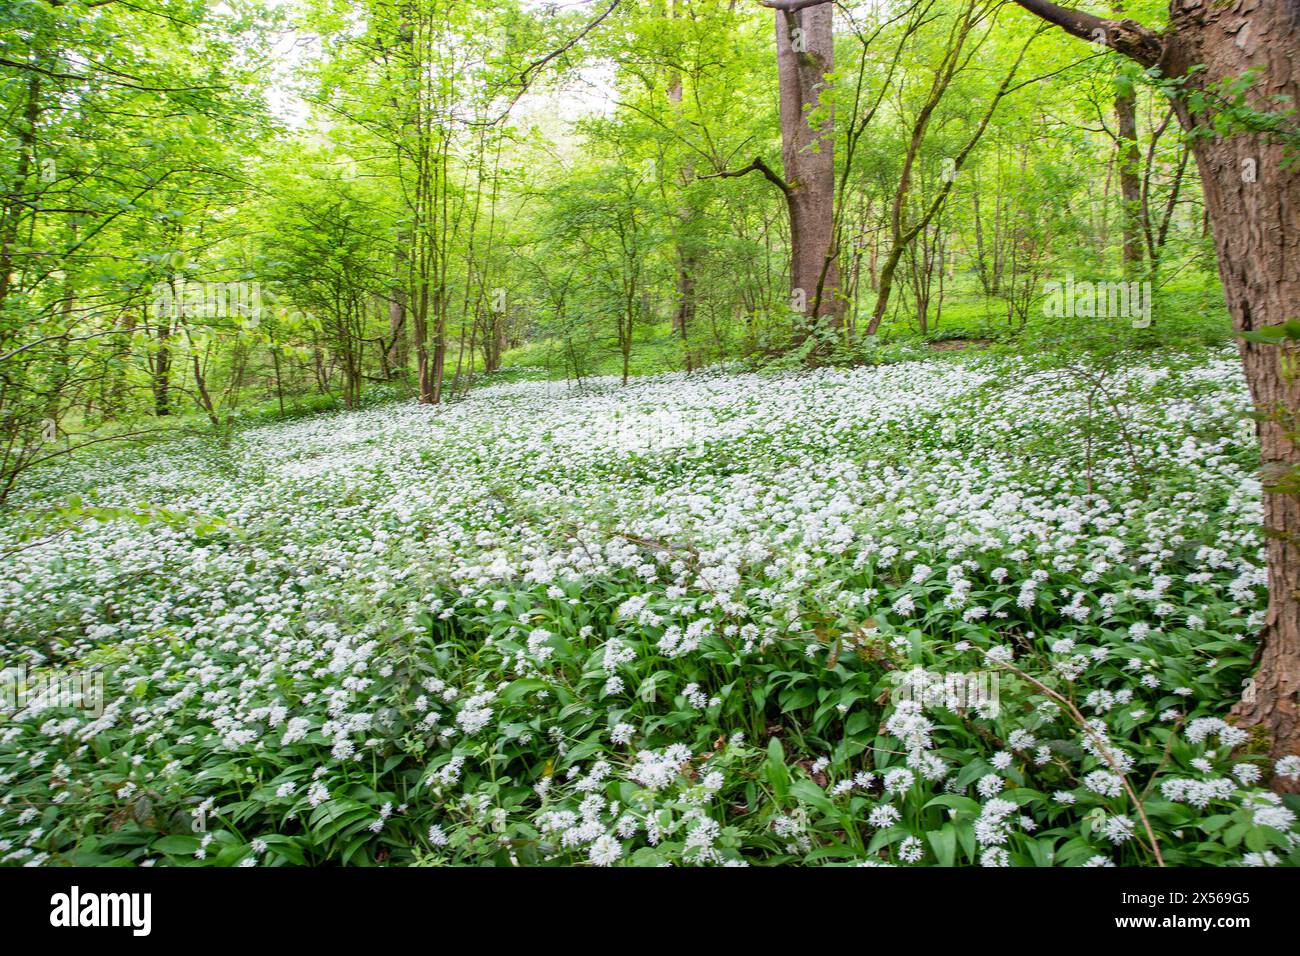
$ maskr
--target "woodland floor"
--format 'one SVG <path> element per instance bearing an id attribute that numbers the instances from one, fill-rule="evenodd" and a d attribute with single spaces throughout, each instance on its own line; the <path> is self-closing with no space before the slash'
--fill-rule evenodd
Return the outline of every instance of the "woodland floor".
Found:
<path id="1" fill-rule="evenodd" d="M 779 375 L 673 374 L 573 388 L 547 381 L 484 387 L 446 408 L 403 403 L 242 430 L 224 445 L 203 440 L 111 452 L 46 471 L 1 535 L 0 650 L 35 674 L 72 672 L 102 679 L 102 707 L 35 704 L 0 727 L 0 858 L 5 862 L 215 864 L 496 862 L 1084 865 L 1170 863 L 1273 863 L 1297 856 L 1296 814 L 1263 787 L 1271 775 L 1300 769 L 1241 754 L 1242 734 L 1222 722 L 1247 673 L 1265 596 L 1253 438 L 1238 361 L 1229 350 L 1128 368 L 1109 379 L 1105 415 L 1070 371 L 1044 371 L 971 351 L 874 368 Z M 1076 705 L 1091 724 L 1083 728 L 1060 702 Z"/>

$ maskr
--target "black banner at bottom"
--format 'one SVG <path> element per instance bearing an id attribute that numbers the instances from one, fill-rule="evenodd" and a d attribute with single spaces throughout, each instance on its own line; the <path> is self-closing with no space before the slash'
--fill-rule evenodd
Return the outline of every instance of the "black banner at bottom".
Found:
<path id="1" fill-rule="evenodd" d="M 1235 935 L 1262 930 L 1280 939 L 1294 921 L 1295 880 L 1278 871 L 1243 869 L 1124 870 L 834 869 L 371 869 L 367 870 L 247 869 L 46 869 L 0 870 L 0 911 L 8 940 L 49 935 L 124 944 L 192 944 L 213 932 L 242 943 L 380 941 L 378 937 L 396 930 L 405 935 L 421 927 L 447 942 L 446 932 L 504 944 L 521 936 L 534 944 L 607 928 L 620 932 L 655 927 L 679 939 L 723 939 L 732 944 L 747 935 L 770 945 L 772 933 L 814 934 L 923 928 L 927 942 L 988 940 L 990 927 L 1013 928 L 1018 939 L 1035 932 L 1055 933 L 1042 941 L 1172 933 L 1180 940 L 1193 933 L 1228 944 Z"/>

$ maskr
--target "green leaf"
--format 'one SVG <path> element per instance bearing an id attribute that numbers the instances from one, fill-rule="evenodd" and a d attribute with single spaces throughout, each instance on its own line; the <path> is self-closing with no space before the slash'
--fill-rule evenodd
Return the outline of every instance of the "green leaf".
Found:
<path id="1" fill-rule="evenodd" d="M 819 811 L 829 816 L 835 816 L 837 812 L 835 806 L 823 790 L 812 781 L 807 779 L 800 779 L 795 781 L 790 788 L 791 795 L 801 802 L 811 805 Z"/>
<path id="2" fill-rule="evenodd" d="M 773 736 L 769 742 L 767 750 L 767 758 L 764 764 L 764 773 L 768 782 L 772 787 L 778 802 L 784 802 L 789 790 L 789 773 L 785 763 L 784 752 L 779 738 Z"/>
<path id="3" fill-rule="evenodd" d="M 170 856 L 192 856 L 199 847 L 199 837 L 178 835 L 161 837 L 150 845 L 153 850 Z"/>
<path id="4" fill-rule="evenodd" d="M 933 798 L 923 805 L 923 810 L 935 806 L 946 807 L 960 811 L 968 812 L 977 816 L 981 811 L 981 806 L 975 799 L 958 794 L 942 794 Z"/>
<path id="5" fill-rule="evenodd" d="M 528 694 L 543 690 L 549 690 L 551 685 L 546 681 L 535 678 L 522 678 L 514 681 L 505 688 L 499 695 L 500 699 L 507 702 L 514 702 Z"/>
<path id="6" fill-rule="evenodd" d="M 940 865 L 950 867 L 955 864 L 957 844 L 957 834 L 955 829 L 951 824 L 947 824 L 940 829 L 925 832 L 927 839 L 931 846 Z"/>

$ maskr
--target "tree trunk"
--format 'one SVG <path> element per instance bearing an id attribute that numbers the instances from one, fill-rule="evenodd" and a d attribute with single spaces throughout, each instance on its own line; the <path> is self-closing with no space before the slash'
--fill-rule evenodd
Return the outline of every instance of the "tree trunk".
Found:
<path id="1" fill-rule="evenodd" d="M 1139 155 L 1137 134 L 1136 93 L 1122 80 L 1116 95 L 1114 105 L 1117 123 L 1118 162 L 1121 197 L 1122 260 L 1126 277 L 1134 275 L 1139 271 L 1142 259 L 1142 244 L 1140 230 L 1140 221 L 1142 197 L 1141 184 L 1138 172 Z"/>
<path id="2" fill-rule="evenodd" d="M 1213 232 L 1222 282 L 1235 330 L 1242 332 L 1280 324 L 1300 313 L 1300 176 L 1285 164 L 1284 143 L 1264 133 L 1215 129 L 1213 107 L 1193 115 L 1183 92 L 1173 101 L 1177 115 L 1188 132 L 1202 181 L 1206 212 Z M 1300 450 L 1292 439 L 1300 403 L 1296 345 L 1276 346 L 1242 340 L 1239 347 L 1251 396 L 1262 417 L 1258 428 L 1265 485 L 1264 516 L 1268 558 L 1269 602 L 1258 653 L 1259 668 L 1233 713 L 1239 726 L 1257 729 L 1273 758 L 1300 753 L 1300 500 L 1284 488 L 1294 487 L 1300 468 Z M 1251 0 L 1214 4 L 1204 0 L 1172 0 L 1169 29 L 1160 35 L 1131 21 L 1106 21 L 1040 0 L 1016 0 L 1024 8 L 1084 39 L 1099 39 L 1147 67 L 1159 65 L 1162 75 L 1186 81 L 1185 90 L 1214 90 L 1221 83 L 1237 80 L 1251 68 L 1260 71 L 1246 96 L 1250 108 L 1275 114 L 1279 98 L 1300 104 L 1300 4 Z M 1275 789 L 1300 790 L 1298 783 L 1276 779 Z M 1284 475 L 1288 479 L 1281 488 L 1273 482 Z"/>
<path id="3" fill-rule="evenodd" d="M 118 337 L 118 341 L 114 350 L 114 364 L 111 369 L 108 399 L 105 403 L 105 415 L 117 418 L 125 407 L 128 381 L 127 368 L 130 361 L 133 333 L 135 326 L 135 314 L 129 307 L 123 313 L 121 319 L 122 334 Z"/>
<path id="4" fill-rule="evenodd" d="M 431 379 L 428 383 L 428 402 L 432 404 L 441 404 L 446 362 L 447 347 L 446 324 L 442 315 L 440 314 L 435 325 L 434 340 L 434 347 L 431 366 L 428 370 Z M 427 383 L 421 383 L 421 395 L 426 395 L 425 388 Z"/>
<path id="5" fill-rule="evenodd" d="M 827 84 L 824 76 L 833 70 L 833 5 L 824 3 L 796 11 L 776 10 L 775 15 L 784 178 L 789 188 L 785 191 L 791 235 L 791 302 L 812 320 L 824 316 L 837 326 L 842 320 L 843 304 L 834 238 L 834 181 L 833 116 L 820 97 Z M 810 112 L 819 111 L 820 123 L 810 124 Z"/>
<path id="6" fill-rule="evenodd" d="M 201 408 L 214 428 L 220 428 L 221 423 L 208 389 L 206 380 L 197 350 L 191 348 L 192 368 Z"/>
<path id="7" fill-rule="evenodd" d="M 1204 133 L 1191 139 L 1200 174 L 1227 302 L 1236 331 L 1254 330 L 1300 317 L 1300 176 L 1285 164 L 1282 144 L 1257 135 L 1212 136 L 1204 126 L 1206 117 L 1194 117 L 1179 103 L 1180 120 Z M 1269 488 L 1280 477 L 1294 488 L 1300 455 L 1294 439 L 1300 390 L 1294 370 L 1296 349 L 1242 340 L 1238 345 L 1254 406 L 1265 416 L 1257 429 L 1260 440 L 1269 572 L 1269 604 L 1261 640 L 1258 671 L 1234 713 L 1240 726 L 1259 728 L 1268 735 L 1270 757 L 1300 753 L 1300 501 L 1296 494 Z M 1194 63 L 1205 64 L 1204 84 L 1240 77 L 1247 69 L 1264 67 L 1249 99 L 1257 109 L 1269 110 L 1276 96 L 1300 104 L 1300 11 L 1292 4 L 1233 4 L 1234 10 L 1184 2 L 1184 13 L 1171 19 L 1174 30 L 1167 57 L 1181 74 Z M 1253 7 L 1248 18 L 1236 11 Z"/>
<path id="8" fill-rule="evenodd" d="M 694 359 L 690 345 L 689 335 L 694 323 L 696 304 L 695 277 L 696 260 L 683 248 L 679 248 L 679 254 L 677 276 L 677 305 L 673 317 L 673 328 L 681 338 L 686 369 L 689 373 L 694 370 Z"/>
<path id="9" fill-rule="evenodd" d="M 19 131 L 16 170 L 12 191 L 5 198 L 4 206 L 0 211 L 0 307 L 4 304 L 10 292 L 14 267 L 13 250 L 17 242 L 20 222 L 25 208 L 22 201 L 36 146 L 36 129 L 41 110 L 41 76 L 34 71 L 28 81 L 27 100 L 22 124 Z M 5 332 L 0 329 L 0 336 L 5 336 Z"/>
<path id="10" fill-rule="evenodd" d="M 427 278 L 421 277 L 418 296 L 414 311 L 414 333 L 417 361 L 417 378 L 418 402 L 428 404 L 435 402 L 432 373 L 428 348 L 428 325 L 429 291 Z"/>
<path id="11" fill-rule="evenodd" d="M 279 411 L 280 415 L 284 415 L 284 404 L 283 387 L 280 358 L 280 347 L 273 342 L 271 349 L 275 379 L 275 385 Z"/>
<path id="12" fill-rule="evenodd" d="M 164 417 L 170 414 L 169 392 L 171 356 L 169 343 L 172 331 L 169 316 L 164 315 L 159 317 L 159 323 L 157 331 L 157 352 L 153 366 L 153 389 L 156 417 Z"/>

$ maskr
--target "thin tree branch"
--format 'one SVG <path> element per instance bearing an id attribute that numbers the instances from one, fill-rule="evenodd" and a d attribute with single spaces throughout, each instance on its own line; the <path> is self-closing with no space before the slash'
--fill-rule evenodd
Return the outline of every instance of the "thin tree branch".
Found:
<path id="1" fill-rule="evenodd" d="M 1153 66 L 1160 60 L 1164 47 L 1162 37 L 1156 32 L 1131 19 L 1112 20 L 1057 5 L 1049 0 L 1014 0 L 1018 5 L 1029 12 L 1079 38 L 1108 47 L 1147 67 Z"/>
<path id="2" fill-rule="evenodd" d="M 725 170 L 714 173 L 699 176 L 698 179 L 724 178 L 740 177 L 755 171 L 762 173 L 765 178 L 783 192 L 788 199 L 791 195 L 793 187 L 767 165 L 761 157 L 756 157 L 748 166 L 737 170 Z"/>

